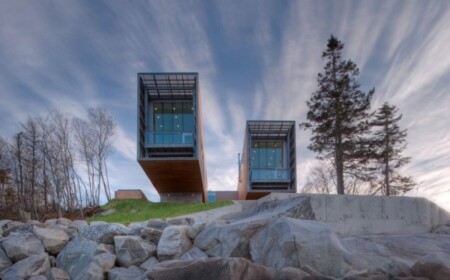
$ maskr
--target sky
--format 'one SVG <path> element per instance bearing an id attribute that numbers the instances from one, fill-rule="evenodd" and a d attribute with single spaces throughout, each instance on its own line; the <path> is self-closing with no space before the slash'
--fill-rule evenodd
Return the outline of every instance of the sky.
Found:
<path id="1" fill-rule="evenodd" d="M 331 33 L 345 44 L 343 57 L 356 63 L 360 70 L 359 81 L 364 92 L 375 87 L 372 105 L 373 111 L 386 101 L 397 106 L 403 115 L 400 126 L 408 129 L 408 147 L 403 155 L 412 157 L 411 163 L 402 172 L 412 176 L 419 185 L 407 195 L 427 197 L 450 211 L 450 1 L 417 1 L 411 0 L 387 1 L 286 1 L 246 1 L 242 0 L 210 1 L 140 1 L 97 0 L 39 1 L 3 0 L 0 4 L 0 137 L 11 138 L 28 116 L 39 116 L 56 109 L 70 116 L 86 117 L 88 107 L 104 107 L 117 122 L 114 151 L 109 160 L 110 183 L 113 190 L 142 188 L 151 200 L 158 200 L 158 195 L 136 161 L 137 72 L 199 72 L 203 107 L 208 183 L 210 190 L 235 190 L 237 183 L 237 155 L 242 149 L 246 120 L 295 120 L 297 124 L 306 120 L 306 102 L 317 87 L 316 78 L 324 65 L 321 54 Z M 297 158 L 298 190 L 304 186 L 308 172 L 317 162 L 316 155 L 307 149 L 310 132 L 297 129 Z"/>

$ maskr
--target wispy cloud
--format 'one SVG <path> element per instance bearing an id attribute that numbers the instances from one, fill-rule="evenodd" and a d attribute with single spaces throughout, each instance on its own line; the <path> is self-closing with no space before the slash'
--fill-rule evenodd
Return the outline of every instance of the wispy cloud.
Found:
<path id="1" fill-rule="evenodd" d="M 112 184 L 118 187 L 131 186 L 146 189 L 154 197 L 154 191 L 135 160 L 136 124 L 136 72 L 157 71 L 186 71 L 199 72 L 203 106 L 209 183 L 212 189 L 232 189 L 236 187 L 237 173 L 236 154 L 241 151 L 246 119 L 289 119 L 303 122 L 306 116 L 306 101 L 316 88 L 316 75 L 324 68 L 321 55 L 329 35 L 334 34 L 345 43 L 344 55 L 358 64 L 363 89 L 376 88 L 373 104 L 374 109 L 386 100 L 397 105 L 403 114 L 402 126 L 409 129 L 407 155 L 413 155 L 413 162 L 404 171 L 420 181 L 419 192 L 442 202 L 450 198 L 450 170 L 448 166 L 450 150 L 450 134 L 446 119 L 450 119 L 448 85 L 450 78 L 450 4 L 446 1 L 264 1 L 215 1 L 168 1 L 73 1 L 69 2 L 49 1 L 32 2 L 6 1 L 0 11 L 0 117 L 3 122 L 0 133 L 5 136 L 11 136 L 28 115 L 39 115 L 56 108 L 72 116 L 85 116 L 87 108 L 100 106 L 110 111 L 118 123 L 118 131 L 111 163 Z M 298 180 L 299 189 L 303 186 L 308 171 L 315 161 L 313 153 L 307 150 L 309 133 L 297 130 Z"/>

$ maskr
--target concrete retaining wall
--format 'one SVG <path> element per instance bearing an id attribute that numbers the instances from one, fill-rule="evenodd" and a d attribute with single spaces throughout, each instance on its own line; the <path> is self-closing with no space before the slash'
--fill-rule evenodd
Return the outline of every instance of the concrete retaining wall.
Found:
<path id="1" fill-rule="evenodd" d="M 139 189 L 132 189 L 128 190 L 121 190 L 115 191 L 115 199 L 139 199 L 148 200 L 144 193 Z"/>
<path id="2" fill-rule="evenodd" d="M 202 202 L 202 193 L 200 192 L 191 192 L 187 193 L 185 192 L 181 192 L 179 193 L 159 193 L 161 202 L 182 203 L 197 203 Z"/>
<path id="3" fill-rule="evenodd" d="M 426 198 L 410 197 L 359 196 L 345 195 L 292 194 L 280 193 L 273 193 L 257 201 L 259 204 L 265 201 L 282 199 L 297 196 L 309 196 L 311 199 L 311 205 L 315 214 L 316 220 L 324 222 L 330 225 L 336 230 L 344 235 L 363 234 L 413 234 L 430 232 L 435 226 L 444 224 L 450 220 L 450 214 Z"/>

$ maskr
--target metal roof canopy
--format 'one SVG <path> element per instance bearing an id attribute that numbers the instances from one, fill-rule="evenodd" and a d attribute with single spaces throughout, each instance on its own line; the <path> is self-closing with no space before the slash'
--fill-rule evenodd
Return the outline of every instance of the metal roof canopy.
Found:
<path id="1" fill-rule="evenodd" d="M 141 85 L 147 94 L 152 98 L 184 98 L 182 97 L 188 98 L 192 97 L 195 93 L 197 88 L 198 74 L 196 73 L 138 73 Z"/>
<path id="2" fill-rule="evenodd" d="M 284 137 L 288 135 L 295 125 L 295 121 L 247 121 L 247 127 L 249 132 L 252 136 L 265 137 Z"/>

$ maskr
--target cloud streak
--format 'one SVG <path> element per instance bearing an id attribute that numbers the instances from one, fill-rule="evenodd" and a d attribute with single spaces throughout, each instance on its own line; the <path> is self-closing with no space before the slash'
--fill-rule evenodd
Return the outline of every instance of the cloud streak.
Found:
<path id="1" fill-rule="evenodd" d="M 155 197 L 154 190 L 136 162 L 136 72 L 181 71 L 199 72 L 205 128 L 208 180 L 212 189 L 235 189 L 237 181 L 236 153 L 241 152 L 246 119 L 276 119 L 304 121 L 306 117 L 306 101 L 316 88 L 316 74 L 323 69 L 322 51 L 330 34 L 334 34 L 345 43 L 344 56 L 356 62 L 361 71 L 360 80 L 364 90 L 377 87 L 373 102 L 374 110 L 386 100 L 399 107 L 404 116 L 401 125 L 409 130 L 407 155 L 413 155 L 413 161 L 404 171 L 419 180 L 419 191 L 412 191 L 412 195 L 423 194 L 440 203 L 450 200 L 450 131 L 446 120 L 450 119 L 448 84 L 450 77 L 450 4 L 446 1 L 293 1 L 260 1 L 257 6 L 253 1 L 191 1 L 163 1 L 74 1 L 70 2 L 48 1 L 33 2 L 5 1 L 0 12 L 0 98 L 0 117 L 4 123 L 0 128 L 0 134 L 7 137 L 16 132 L 28 115 L 39 115 L 55 108 L 74 116 L 84 116 L 88 107 L 103 107 L 113 114 L 118 124 L 118 133 L 114 146 L 117 152 L 111 160 L 112 186 L 144 188 L 149 196 Z M 308 172 L 315 162 L 313 153 L 307 150 L 309 132 L 297 130 L 298 188 L 302 187 Z"/>

